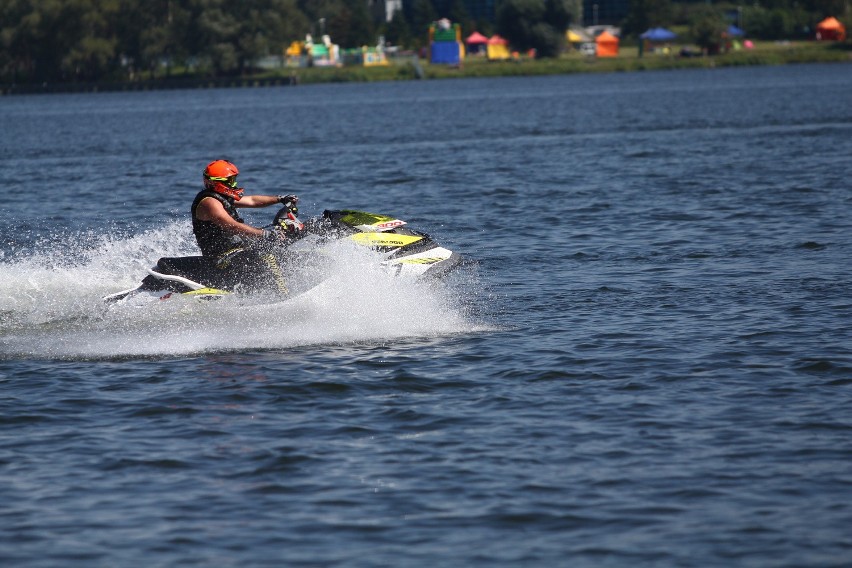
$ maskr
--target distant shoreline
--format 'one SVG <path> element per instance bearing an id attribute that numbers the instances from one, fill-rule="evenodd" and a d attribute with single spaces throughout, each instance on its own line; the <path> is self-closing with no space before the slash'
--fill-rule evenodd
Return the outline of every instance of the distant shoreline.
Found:
<path id="1" fill-rule="evenodd" d="M 296 84 L 299 80 L 289 77 L 239 77 L 217 78 L 175 77 L 137 81 L 70 82 L 33 85 L 6 85 L 0 86 L 0 94 L 5 95 L 80 93 L 85 93 L 190 89 L 227 88 L 238 88 L 283 86 Z"/>
<path id="2" fill-rule="evenodd" d="M 174 76 L 147 80 L 126 81 L 78 82 L 26 85 L 0 85 L 0 95 L 48 94 L 53 93 L 87 93 L 187 89 L 273 87 L 323 83 L 364 82 L 458 78 L 558 75 L 582 73 L 603 73 L 747 66 L 760 66 L 817 63 L 852 63 L 852 45 L 809 42 L 767 44 L 753 50 L 744 50 L 713 56 L 683 57 L 676 55 L 646 54 L 640 58 L 636 47 L 624 47 L 617 58 L 585 57 L 575 52 L 556 59 L 506 61 L 496 62 L 468 56 L 460 66 L 433 65 L 416 58 L 400 59 L 385 67 L 343 67 L 281 68 L 248 76 L 212 78 L 208 77 Z"/>

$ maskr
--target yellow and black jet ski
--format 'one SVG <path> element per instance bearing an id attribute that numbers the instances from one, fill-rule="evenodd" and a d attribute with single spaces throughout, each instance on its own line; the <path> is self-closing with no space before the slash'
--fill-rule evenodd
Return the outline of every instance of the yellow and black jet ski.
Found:
<path id="1" fill-rule="evenodd" d="M 295 215 L 296 208 L 284 206 L 276 215 L 272 226 L 290 228 L 288 234 L 293 235 L 292 227 L 300 227 L 295 236 L 276 248 L 263 250 L 261 256 L 272 255 L 273 277 L 264 276 L 269 282 L 262 282 L 264 288 L 288 296 L 301 291 L 289 289 L 283 278 L 276 282 L 275 271 L 304 269 L 306 263 L 314 265 L 321 256 L 315 253 L 331 242 L 344 240 L 380 253 L 380 265 L 392 274 L 405 277 L 430 278 L 442 277 L 460 264 L 462 256 L 436 243 L 427 233 L 410 228 L 405 221 L 386 215 L 354 210 L 325 210 L 321 216 L 302 223 Z M 161 257 L 138 287 L 108 295 L 103 300 L 108 303 L 120 302 L 141 293 L 167 300 L 175 295 L 205 299 L 216 299 L 227 295 L 258 288 L 247 284 L 255 279 L 256 274 L 245 274 L 232 270 L 223 270 L 221 264 L 202 256 Z"/>

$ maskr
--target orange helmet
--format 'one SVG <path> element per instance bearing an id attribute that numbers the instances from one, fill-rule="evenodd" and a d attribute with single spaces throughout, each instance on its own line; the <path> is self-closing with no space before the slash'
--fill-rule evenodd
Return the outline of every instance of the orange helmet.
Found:
<path id="1" fill-rule="evenodd" d="M 232 163 L 226 160 L 216 160 L 207 165 L 204 171 L 203 178 L 205 188 L 232 198 L 237 201 L 241 199 L 243 194 L 243 189 L 237 187 L 236 179 L 239 172 L 238 168 Z"/>

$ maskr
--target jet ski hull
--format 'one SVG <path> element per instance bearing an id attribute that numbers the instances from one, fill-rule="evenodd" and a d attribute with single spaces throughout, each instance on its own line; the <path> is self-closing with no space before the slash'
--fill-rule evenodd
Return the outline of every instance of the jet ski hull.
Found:
<path id="1" fill-rule="evenodd" d="M 379 264 L 395 276 L 421 278 L 441 278 L 454 269 L 463 261 L 460 255 L 438 244 L 426 233 L 409 228 L 406 222 L 389 216 L 352 210 L 326 210 L 321 218 L 312 219 L 305 223 L 303 237 L 310 235 L 314 249 L 334 241 L 347 240 L 356 245 L 380 252 L 384 257 Z M 176 295 L 205 299 L 218 298 L 242 289 L 237 273 L 219 268 L 215 261 L 201 256 L 161 257 L 138 287 L 112 294 L 103 299 L 112 304 L 144 291 L 165 300 Z M 279 262 L 296 270 L 304 266 L 300 251 L 307 242 L 296 241 L 294 245 L 283 249 L 276 257 Z"/>

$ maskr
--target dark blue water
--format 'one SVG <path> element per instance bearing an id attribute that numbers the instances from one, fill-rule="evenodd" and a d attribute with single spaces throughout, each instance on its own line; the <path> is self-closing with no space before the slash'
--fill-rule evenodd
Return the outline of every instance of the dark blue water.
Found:
<path id="1" fill-rule="evenodd" d="M 852 74 L 847 64 L 791 67 L 384 84 L 0 98 L 0 160 L 6 188 L 0 226 L 0 562 L 28 566 L 847 566 L 852 558 L 852 199 L 847 169 L 852 147 Z M 298 192 L 305 217 L 329 208 L 350 207 L 394 213 L 474 261 L 440 285 L 404 282 L 352 266 L 322 295 L 272 305 L 167 302 L 142 308 L 104 309 L 100 296 L 133 286 L 158 257 L 194 253 L 187 211 L 207 162 L 224 155 L 237 162 L 248 193 Z M 259 209 L 248 216 L 260 225 L 273 213 Z"/>

